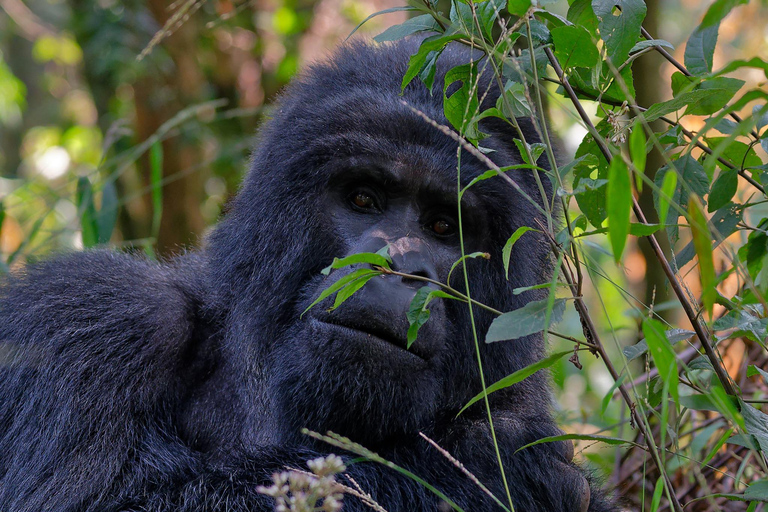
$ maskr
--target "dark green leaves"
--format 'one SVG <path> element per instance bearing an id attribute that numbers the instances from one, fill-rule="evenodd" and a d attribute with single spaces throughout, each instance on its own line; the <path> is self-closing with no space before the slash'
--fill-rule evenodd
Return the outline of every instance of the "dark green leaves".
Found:
<path id="1" fill-rule="evenodd" d="M 685 49 L 684 58 L 685 65 L 689 72 L 695 75 L 701 75 L 706 74 L 712 71 L 713 59 L 714 50 L 717 42 L 719 23 L 704 28 L 698 27 L 689 38 Z"/>
<path id="2" fill-rule="evenodd" d="M 625 61 L 639 38 L 641 25 L 646 13 L 646 7 L 643 0 L 592 0 L 592 9 L 599 22 L 600 35 L 606 45 L 608 56 L 616 67 Z"/>
<path id="3" fill-rule="evenodd" d="M 712 213 L 727 205 L 733 197 L 736 192 L 738 183 L 738 172 L 735 170 L 723 170 L 713 184 L 708 199 L 708 212 Z"/>
<path id="4" fill-rule="evenodd" d="M 429 70 L 423 69 L 427 66 L 435 66 L 436 57 L 432 52 L 440 53 L 449 42 L 461 38 L 461 34 L 454 33 L 450 34 L 441 34 L 429 37 L 423 40 L 417 52 L 410 58 L 408 68 L 402 80 L 401 89 L 404 90 L 409 83 L 418 75 L 423 74 L 430 75 Z"/>
<path id="5" fill-rule="evenodd" d="M 566 299 L 555 299 L 550 311 L 549 306 L 549 298 L 537 301 L 530 302 L 523 307 L 513 311 L 502 314 L 495 319 L 491 325 L 486 336 L 485 342 L 488 343 L 519 338 L 542 331 L 551 324 L 556 323 L 561 319 L 565 308 Z"/>

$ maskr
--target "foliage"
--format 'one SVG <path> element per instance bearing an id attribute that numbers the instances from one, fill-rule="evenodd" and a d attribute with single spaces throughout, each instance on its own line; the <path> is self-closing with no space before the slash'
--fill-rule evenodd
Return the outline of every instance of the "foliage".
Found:
<path id="1" fill-rule="evenodd" d="M 604 401 L 603 414 L 614 393 L 624 402 L 619 415 L 628 415 L 636 439 L 598 436 L 599 431 L 564 438 L 629 445 L 625 464 L 643 460 L 643 483 L 639 485 L 638 505 L 651 510 L 722 506 L 727 501 L 748 502 L 751 511 L 768 499 L 768 467 L 763 449 L 768 446 L 768 416 L 752 404 L 764 404 L 765 374 L 760 368 L 766 361 L 768 266 L 768 218 L 765 211 L 768 164 L 755 148 L 768 149 L 768 93 L 763 87 L 745 89 L 745 81 L 726 76 L 743 68 L 757 68 L 768 76 L 768 63 L 759 57 L 731 62 L 718 70 L 713 67 L 719 24 L 739 2 L 715 1 L 688 39 L 682 64 L 666 52 L 671 43 L 653 38 L 641 27 L 647 10 L 643 0 L 572 0 L 564 17 L 552 10 L 554 2 L 521 0 L 453 0 L 446 15 L 434 3 L 412 1 L 407 5 L 419 15 L 379 36 L 382 41 L 429 31 L 411 58 L 401 86 L 418 79 L 432 87 L 437 57 L 450 44 L 462 43 L 482 51 L 485 58 L 447 71 L 444 89 L 444 109 L 450 128 L 428 119 L 468 151 L 483 160 L 483 118 L 500 117 L 518 130 L 517 146 L 525 167 L 541 182 L 549 179 L 556 189 L 554 205 L 545 194 L 528 200 L 546 215 L 546 235 L 552 242 L 552 260 L 560 269 L 559 278 L 548 284 L 549 298 L 510 312 L 495 311 L 442 283 L 443 295 L 498 314 L 488 333 L 478 333 L 486 344 L 544 331 L 576 344 L 571 351 L 558 352 L 485 388 L 470 404 L 552 365 L 568 354 L 579 369 L 578 349 L 587 349 L 600 358 L 615 382 Z M 630 300 L 637 314 L 639 343 L 616 354 L 605 344 L 591 308 L 582 294 L 585 284 L 610 274 L 597 251 L 608 252 L 620 269 L 627 244 L 635 237 L 647 238 L 675 296 L 679 316 L 659 314 L 658 305 L 638 303 L 617 285 L 618 294 Z M 543 102 L 560 96 L 569 100 L 587 132 L 572 163 L 560 168 L 546 121 Z M 660 52 L 677 70 L 670 78 L 673 98 L 651 105 L 638 105 L 631 63 L 652 51 Z M 479 77 L 488 73 L 504 92 L 495 108 L 480 110 Z M 552 327 L 572 305 L 580 319 L 584 340 L 552 332 Z M 742 369 L 727 366 L 727 356 L 738 349 L 758 363 L 750 373 L 759 380 L 747 383 Z M 515 118 L 530 117 L 541 142 L 527 141 Z M 636 200 L 643 187 L 653 192 L 655 211 L 644 211 Z M 646 169 L 647 154 L 658 151 L 666 164 L 654 175 Z M 426 287 L 415 297 L 412 311 L 426 311 Z M 525 233 L 524 229 L 513 234 L 503 252 L 506 266 L 515 241 Z M 489 171 L 480 179 L 497 179 L 504 172 L 486 158 Z M 414 331 L 428 320 L 428 315 L 408 315 Z M 734 453 L 735 465 L 720 455 L 717 466 L 708 464 L 720 453 Z M 686 126 L 693 116 L 701 116 L 700 127 L 694 131 Z M 585 103 L 597 109 L 597 120 L 586 114 Z M 603 418 L 609 430 L 620 430 L 620 424 L 609 425 L 611 415 Z M 722 466 L 729 468 L 724 477 L 710 470 Z M 450 96 L 445 92 L 454 81 L 461 84 Z M 629 362 L 643 357 L 647 364 L 639 368 Z M 557 220 L 558 205 L 565 214 L 564 224 Z M 697 489 L 682 493 L 682 482 Z M 557 85 L 556 91 L 543 85 L 544 80 Z M 743 117 L 740 111 L 751 107 L 751 114 Z"/>

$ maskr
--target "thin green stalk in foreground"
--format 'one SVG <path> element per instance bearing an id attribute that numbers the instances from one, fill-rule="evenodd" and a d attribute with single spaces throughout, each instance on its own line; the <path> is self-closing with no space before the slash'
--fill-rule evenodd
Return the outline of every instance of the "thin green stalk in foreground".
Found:
<path id="1" fill-rule="evenodd" d="M 458 224 L 459 238 L 462 261 L 463 274 L 469 313 L 479 372 L 489 424 L 492 439 L 507 499 L 508 499 L 511 512 L 515 510 L 506 476 L 494 425 L 488 397 L 487 388 L 485 380 L 479 344 L 470 291 L 465 252 L 461 207 L 461 153 L 462 147 L 460 144 L 457 149 L 457 160 L 458 214 Z"/>

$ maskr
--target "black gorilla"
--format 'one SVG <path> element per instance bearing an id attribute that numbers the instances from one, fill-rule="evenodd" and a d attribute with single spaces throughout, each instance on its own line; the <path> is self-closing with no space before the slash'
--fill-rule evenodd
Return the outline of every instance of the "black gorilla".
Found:
<path id="1" fill-rule="evenodd" d="M 407 306 L 422 282 L 391 276 L 375 278 L 335 312 L 319 306 L 300 316 L 325 287 L 352 270 L 344 268 L 325 277 L 319 272 L 335 257 L 390 246 L 394 269 L 443 281 L 460 252 L 456 227 L 456 143 L 418 117 L 401 99 L 442 123 L 442 76 L 448 68 L 466 61 L 467 53 L 457 46 L 443 53 L 433 93 L 414 81 L 400 97 L 400 84 L 416 41 L 386 46 L 347 45 L 331 61 L 311 68 L 289 87 L 261 137 L 250 172 L 229 213 L 200 251 L 161 265 L 108 250 L 65 255 L 16 273 L 3 285 L 0 303 L 0 507 L 1 511 L 269 511 L 273 503 L 255 490 L 285 466 L 304 467 L 306 460 L 335 450 L 301 435 L 300 427 L 346 435 L 424 478 L 470 512 L 499 508 L 446 459 L 417 435 L 424 431 L 464 464 L 499 497 L 504 495 L 485 410 L 477 404 L 456 420 L 456 412 L 481 389 L 466 303 L 434 301 L 431 317 L 411 350 L 404 350 Z M 572 447 L 565 443 L 544 444 L 514 454 L 521 445 L 559 432 L 550 414 L 551 399 L 545 376 L 538 374 L 492 397 L 493 415 L 513 498 L 517 511 L 607 511 L 615 508 L 571 461 Z M 520 225 L 534 225 L 536 210 L 498 177 L 477 184 L 465 196 L 462 211 L 467 251 L 488 251 L 492 258 L 469 263 L 473 297 L 506 312 L 540 295 L 513 296 L 512 288 L 541 283 L 552 275 L 545 242 L 527 234 L 515 247 L 509 281 L 504 276 L 499 249 Z M 444 510 L 438 498 L 418 484 L 382 466 L 363 461 L 350 466 L 349 474 L 389 512 Z M 546 349 L 541 335 L 481 347 L 487 383 L 541 359 Z M 483 127 L 491 158 L 501 166 L 520 162 L 505 124 L 490 122 Z M 465 184 L 487 168 L 464 152 L 460 180 Z M 517 172 L 512 176 L 536 197 L 537 190 L 530 172 Z M 484 333 L 493 318 L 477 310 L 479 333 Z M 346 497 L 344 511 L 365 509 L 355 498 Z"/>

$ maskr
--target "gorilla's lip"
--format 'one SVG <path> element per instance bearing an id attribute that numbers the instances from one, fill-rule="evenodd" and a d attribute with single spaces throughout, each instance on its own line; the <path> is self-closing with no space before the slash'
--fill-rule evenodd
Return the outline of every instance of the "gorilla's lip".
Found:
<path id="1" fill-rule="evenodd" d="M 427 357 L 417 351 L 414 346 L 407 348 L 406 341 L 393 337 L 391 333 L 365 326 L 351 325 L 345 323 L 341 323 L 337 321 L 322 320 L 314 318 L 316 322 L 357 335 L 364 335 L 392 347 L 399 349 L 404 352 L 420 359 L 426 361 Z"/>

